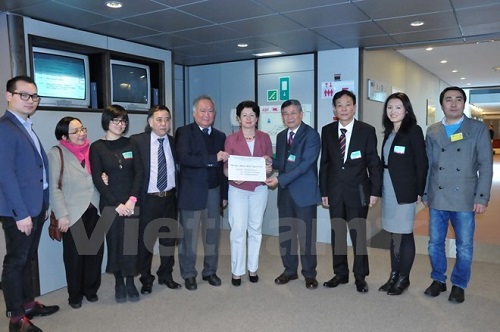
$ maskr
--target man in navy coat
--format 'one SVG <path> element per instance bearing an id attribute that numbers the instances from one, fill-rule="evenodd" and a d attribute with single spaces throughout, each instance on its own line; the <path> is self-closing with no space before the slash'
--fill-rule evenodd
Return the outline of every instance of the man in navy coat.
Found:
<path id="1" fill-rule="evenodd" d="M 178 207 L 180 214 L 180 223 L 182 227 L 182 237 L 179 249 L 179 259 L 181 275 L 185 282 L 186 289 L 191 290 L 197 289 L 196 277 L 197 273 L 196 266 L 198 235 L 201 223 L 203 241 L 205 253 L 202 278 L 213 286 L 221 286 L 221 280 L 216 274 L 218 263 L 218 254 L 221 222 L 220 209 L 227 204 L 228 186 L 227 179 L 223 173 L 223 163 L 230 157 L 224 150 L 226 135 L 213 127 L 215 116 L 215 105 L 212 99 L 206 95 L 202 95 L 193 101 L 193 112 L 194 122 L 190 124 L 179 128 L 176 132 L 176 148 L 180 169 L 180 173 L 178 189 Z"/>
<path id="2" fill-rule="evenodd" d="M 31 264 L 36 255 L 43 225 L 48 216 L 49 199 L 48 180 L 48 162 L 46 154 L 38 138 L 32 129 L 31 115 L 35 112 L 40 100 L 35 82 L 29 77 L 23 76 L 17 76 L 8 81 L 6 87 L 6 97 L 8 104 L 8 110 L 0 119 L 0 219 L 5 234 L 6 254 L 4 258 L 2 276 L 2 285 L 6 307 L 6 315 L 10 318 L 9 331 L 42 331 L 29 321 L 32 317 L 50 315 L 59 310 L 59 306 L 46 306 L 35 301 L 32 280 L 32 273 Z"/>
<path id="3" fill-rule="evenodd" d="M 273 161 L 272 166 L 279 171 L 279 175 L 268 179 L 266 183 L 271 187 L 278 187 L 279 236 L 281 256 L 285 271 L 275 279 L 275 283 L 279 285 L 287 283 L 298 278 L 298 261 L 297 248 L 300 243 L 300 253 L 302 268 L 301 272 L 305 279 L 305 286 L 309 289 L 317 289 L 316 270 L 317 261 L 316 252 L 316 228 L 317 206 L 321 200 L 318 184 L 317 167 L 317 161 L 320 150 L 320 136 L 313 128 L 302 122 L 303 114 L 302 106 L 298 100 L 291 99 L 284 102 L 281 107 L 281 111 L 284 124 L 288 127 L 277 135 L 276 146 L 276 157 Z"/>

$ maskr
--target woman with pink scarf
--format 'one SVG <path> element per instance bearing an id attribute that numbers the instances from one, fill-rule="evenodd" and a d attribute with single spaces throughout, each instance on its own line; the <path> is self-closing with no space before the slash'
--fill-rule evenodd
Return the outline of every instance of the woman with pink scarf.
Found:
<path id="1" fill-rule="evenodd" d="M 52 147 L 48 155 L 49 159 L 50 193 L 50 204 L 58 222 L 59 229 L 63 234 L 63 257 L 66 273 L 67 286 L 69 295 L 68 303 L 74 309 L 81 308 L 83 296 L 90 302 L 94 302 L 98 300 L 97 292 L 101 283 L 101 267 L 103 256 L 103 248 L 104 234 L 93 234 L 99 219 L 98 209 L 99 205 L 99 193 L 94 186 L 92 178 L 89 157 L 89 142 L 87 138 L 87 130 L 78 118 L 70 117 L 64 117 L 56 124 L 55 135 L 59 142 L 57 146 Z M 61 187 L 58 186 L 62 166 L 63 167 Z M 92 234 L 94 235 L 90 244 L 89 238 Z"/>

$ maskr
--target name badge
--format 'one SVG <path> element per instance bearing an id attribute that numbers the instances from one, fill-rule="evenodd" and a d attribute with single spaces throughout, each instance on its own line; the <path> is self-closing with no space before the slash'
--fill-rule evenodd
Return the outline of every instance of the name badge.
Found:
<path id="1" fill-rule="evenodd" d="M 404 154 L 405 152 L 405 146 L 396 146 L 398 145 L 394 146 L 394 153 L 399 154 Z"/>
<path id="2" fill-rule="evenodd" d="M 296 158 L 296 156 L 292 154 L 290 154 L 287 160 L 287 161 L 291 162 L 295 162 Z"/>
<path id="3" fill-rule="evenodd" d="M 455 133 L 457 134 L 453 134 L 449 137 L 451 138 L 451 142 L 453 142 L 458 141 L 463 139 L 463 134 L 461 133 Z"/>
<path id="4" fill-rule="evenodd" d="M 123 152 L 122 155 L 124 159 L 132 159 L 133 157 L 133 152 L 131 151 L 127 151 L 129 152 Z"/>
<path id="5" fill-rule="evenodd" d="M 350 157 L 352 160 L 361 158 L 361 153 L 358 149 L 358 151 L 355 151 L 351 153 Z"/>

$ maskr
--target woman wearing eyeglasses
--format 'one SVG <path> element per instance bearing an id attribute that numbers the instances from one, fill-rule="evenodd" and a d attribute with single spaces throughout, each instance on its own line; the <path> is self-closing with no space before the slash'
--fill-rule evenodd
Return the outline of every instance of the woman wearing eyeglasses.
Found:
<path id="1" fill-rule="evenodd" d="M 101 283 L 101 267 L 103 255 L 103 235 L 98 247 L 90 247 L 86 239 L 93 233 L 99 218 L 97 207 L 99 203 L 99 194 L 93 184 L 89 159 L 89 142 L 87 138 L 87 130 L 78 118 L 70 117 L 64 117 L 57 124 L 55 130 L 55 137 L 59 142 L 58 146 L 53 146 L 49 153 L 50 201 L 51 207 L 58 221 L 58 226 L 63 235 L 63 259 L 65 267 L 69 298 L 69 304 L 72 308 L 76 309 L 81 307 L 84 295 L 90 303 L 98 300 L 97 292 Z M 61 188 L 57 186 L 61 173 L 61 165 L 63 169 L 61 181 Z"/>
<path id="2" fill-rule="evenodd" d="M 135 145 L 128 138 L 123 136 L 128 131 L 128 116 L 126 110 L 118 105 L 111 105 L 104 109 L 101 120 L 102 129 L 106 132 L 104 138 L 92 143 L 90 150 L 90 157 L 93 174 L 93 181 L 100 193 L 100 204 L 101 218 L 107 225 L 111 224 L 106 236 L 108 255 L 106 271 L 115 275 L 115 299 L 119 304 L 128 300 L 134 302 L 139 300 L 139 294 L 134 283 L 134 278 L 137 274 L 137 259 L 136 250 L 138 242 L 137 234 L 131 234 L 135 229 L 126 226 L 127 222 L 133 225 L 128 217 L 132 216 L 141 189 L 143 173 L 140 157 Z M 102 173 L 106 173 L 107 177 L 101 177 Z"/>

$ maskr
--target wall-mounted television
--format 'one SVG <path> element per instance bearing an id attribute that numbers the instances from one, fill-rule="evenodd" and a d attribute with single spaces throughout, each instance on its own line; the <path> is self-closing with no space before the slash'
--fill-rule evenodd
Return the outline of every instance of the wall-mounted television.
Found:
<path id="1" fill-rule="evenodd" d="M 151 93 L 150 72 L 149 66 L 141 64 L 112 59 L 110 60 L 111 84 L 111 103 L 120 105 L 128 110 L 149 110 L 151 103 L 150 97 Z"/>
<path id="2" fill-rule="evenodd" d="M 38 89 L 38 93 L 42 98 L 39 106 L 76 107 L 88 108 L 90 105 L 90 88 L 89 65 L 89 60 L 88 56 L 81 54 L 37 47 L 33 47 L 32 51 L 33 59 L 33 76 Z"/>

